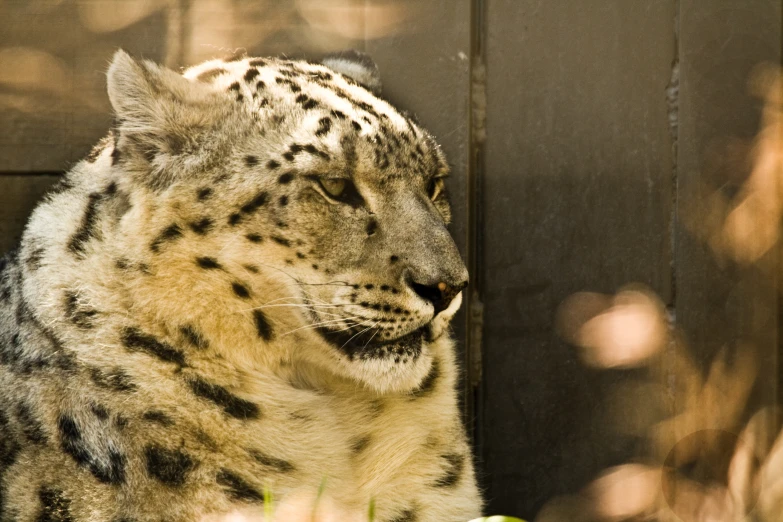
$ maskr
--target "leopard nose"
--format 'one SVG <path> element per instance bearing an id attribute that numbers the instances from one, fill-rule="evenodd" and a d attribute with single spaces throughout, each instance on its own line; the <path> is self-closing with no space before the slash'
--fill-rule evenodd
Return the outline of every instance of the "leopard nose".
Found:
<path id="1" fill-rule="evenodd" d="M 432 303 L 434 308 L 434 315 L 438 314 L 447 308 L 460 291 L 468 285 L 468 280 L 466 279 L 451 285 L 441 281 L 434 285 L 423 284 L 413 281 L 409 283 L 412 289 L 422 298 Z"/>

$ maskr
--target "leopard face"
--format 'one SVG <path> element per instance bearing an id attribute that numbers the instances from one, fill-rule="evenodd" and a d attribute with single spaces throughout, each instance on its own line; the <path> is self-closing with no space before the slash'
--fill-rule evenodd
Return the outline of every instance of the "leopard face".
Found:
<path id="1" fill-rule="evenodd" d="M 162 256 L 168 243 L 186 233 L 211 246 L 194 250 L 197 278 L 210 278 L 216 270 L 242 270 L 244 280 L 232 283 L 230 290 L 239 300 L 253 297 L 259 311 L 286 310 L 297 315 L 301 331 L 311 334 L 315 361 L 327 361 L 336 373 L 380 391 L 411 390 L 431 372 L 432 358 L 429 347 L 442 332 L 436 322 L 448 319 L 459 305 L 458 293 L 468 284 L 467 271 L 446 228 L 451 216 L 443 182 L 449 169 L 435 140 L 408 117 L 347 76 L 325 66 L 302 62 L 253 58 L 207 62 L 180 75 L 148 62 L 137 62 L 120 51 L 109 70 L 109 94 L 118 119 L 112 163 L 155 201 L 138 220 L 138 226 L 156 230 L 149 246 Z M 273 279 L 276 292 L 259 296 Z"/>

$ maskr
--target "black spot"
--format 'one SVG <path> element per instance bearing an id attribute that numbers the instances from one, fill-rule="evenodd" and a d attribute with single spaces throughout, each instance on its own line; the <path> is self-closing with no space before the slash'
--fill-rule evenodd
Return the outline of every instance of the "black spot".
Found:
<path id="1" fill-rule="evenodd" d="M 247 214 L 254 212 L 266 203 L 268 196 L 267 192 L 260 192 L 251 200 L 243 205 L 240 210 L 244 213 Z"/>
<path id="2" fill-rule="evenodd" d="M 103 195 L 97 192 L 89 194 L 87 204 L 79 226 L 74 234 L 68 242 L 68 249 L 77 257 L 82 258 L 85 253 L 86 245 L 95 235 L 95 227 L 97 219 L 99 205 Z"/>
<path id="3" fill-rule="evenodd" d="M 72 324 L 82 329 L 90 329 L 94 327 L 93 318 L 99 313 L 96 309 L 89 308 L 80 303 L 78 296 L 75 292 L 66 291 L 64 303 L 66 316 Z"/>
<path id="4" fill-rule="evenodd" d="M 319 265 L 315 264 L 313 264 L 311 265 L 314 270 L 318 270 L 319 269 Z"/>
<path id="5" fill-rule="evenodd" d="M 122 484 L 125 479 L 125 457 L 115 449 L 110 447 L 108 451 L 108 462 L 92 454 L 83 440 L 81 431 L 75 420 L 71 416 L 63 414 L 59 418 L 58 423 L 63 451 L 72 457 L 80 466 L 87 467 L 90 471 L 100 482 L 115 485 Z"/>
<path id="6" fill-rule="evenodd" d="M 200 350 L 203 350 L 209 347 L 209 343 L 205 337 L 196 329 L 190 325 L 184 325 L 179 328 L 179 331 L 190 345 Z"/>
<path id="7" fill-rule="evenodd" d="M 118 429 L 122 430 L 127 427 L 127 426 L 129 422 L 128 418 L 124 416 L 121 414 L 117 414 L 115 417 L 115 424 Z"/>
<path id="8" fill-rule="evenodd" d="M 122 157 L 121 151 L 115 146 L 113 150 L 112 149 L 111 158 L 111 162 L 112 166 L 116 165 L 117 164 L 121 161 Z"/>
<path id="9" fill-rule="evenodd" d="M 198 221 L 190 223 L 189 226 L 194 232 L 200 235 L 204 235 L 208 233 L 212 229 L 214 224 L 213 220 L 208 217 L 203 217 Z"/>
<path id="10" fill-rule="evenodd" d="M 327 117 L 324 117 L 319 120 L 319 125 L 316 131 L 316 136 L 322 136 L 326 134 L 330 131 L 332 123 L 331 119 Z"/>
<path id="11" fill-rule="evenodd" d="M 284 238 L 282 238 L 278 236 L 271 236 L 271 239 L 275 242 L 281 245 L 286 247 L 290 247 L 291 245 L 290 241 Z"/>
<path id="12" fill-rule="evenodd" d="M 244 285 L 240 283 L 236 282 L 232 282 L 232 289 L 235 295 L 243 299 L 248 299 L 250 296 L 250 292 L 248 288 Z"/>
<path id="13" fill-rule="evenodd" d="M 374 285 L 372 284 L 367 284 L 363 286 L 366 288 L 364 289 L 370 290 L 374 289 Z"/>
<path id="14" fill-rule="evenodd" d="M 252 448 L 249 452 L 253 459 L 261 465 L 272 468 L 280 472 L 287 473 L 294 471 L 295 467 L 288 461 L 270 456 Z"/>
<path id="15" fill-rule="evenodd" d="M 7 471 L 10 467 L 14 465 L 21 449 L 20 445 L 16 438 L 12 433 L 10 429 L 9 420 L 4 411 L 0 410 L 0 480 L 2 477 L 3 473 Z M 2 506 L 2 491 L 0 488 L 0 509 Z"/>
<path id="16" fill-rule="evenodd" d="M 354 120 L 352 120 L 351 123 L 352 127 L 357 131 L 361 131 L 361 125 L 357 122 Z"/>
<path id="17" fill-rule="evenodd" d="M 41 505 L 41 510 L 36 518 L 36 522 L 73 522 L 74 520 L 70 512 L 70 500 L 64 496 L 63 491 L 52 487 L 44 486 L 39 491 L 39 498 Z"/>
<path id="18" fill-rule="evenodd" d="M 156 445 L 152 445 L 145 448 L 145 453 L 146 465 L 148 474 L 163 483 L 169 486 L 178 487 L 184 485 L 188 475 L 195 466 L 194 462 L 187 454 L 180 450 L 170 450 Z"/>
<path id="19" fill-rule="evenodd" d="M 196 79 L 200 82 L 209 82 L 218 76 L 222 74 L 227 73 L 227 70 L 222 68 L 213 68 L 215 69 L 210 69 L 199 74 Z"/>
<path id="20" fill-rule="evenodd" d="M 261 90 L 265 88 L 266 86 L 265 82 L 261 81 L 258 81 L 256 84 L 256 90 Z M 266 101 L 265 99 L 264 101 Z"/>
<path id="21" fill-rule="evenodd" d="M 210 197 L 211 196 L 213 192 L 211 188 L 202 188 L 197 191 L 197 197 L 199 201 L 203 201 Z"/>
<path id="22" fill-rule="evenodd" d="M 332 80 L 333 76 L 330 73 L 322 71 L 312 71 L 307 73 L 314 78 L 320 81 L 326 82 Z"/>
<path id="23" fill-rule="evenodd" d="M 45 248 L 39 247 L 32 250 L 25 261 L 26 266 L 29 271 L 34 271 L 38 270 L 41 266 L 41 262 L 43 257 L 45 253 Z"/>
<path id="24" fill-rule="evenodd" d="M 302 104 L 302 108 L 305 110 L 309 110 L 315 108 L 319 106 L 319 104 L 316 100 L 312 99 L 308 99 L 305 103 Z"/>
<path id="25" fill-rule="evenodd" d="M 166 362 L 174 363 L 180 366 L 185 366 L 185 358 L 183 353 L 175 349 L 166 343 L 161 341 L 150 335 L 145 334 L 138 329 L 132 327 L 128 327 L 123 329 L 121 336 L 121 341 L 126 348 L 131 351 L 145 353 Z"/>
<path id="26" fill-rule="evenodd" d="M 165 413 L 159 410 L 149 410 L 142 415 L 142 418 L 147 421 L 155 423 L 165 427 L 168 427 L 174 425 L 173 419 Z"/>
<path id="27" fill-rule="evenodd" d="M 254 68 L 250 68 L 246 73 L 245 72 L 244 79 L 246 82 L 250 82 L 256 77 L 260 74 L 258 70 Z"/>
<path id="28" fill-rule="evenodd" d="M 374 235 L 377 230 L 378 226 L 377 220 L 373 219 L 370 219 L 367 225 L 366 230 L 367 235 L 370 236 Z"/>
<path id="29" fill-rule="evenodd" d="M 98 404 L 91 404 L 90 408 L 94 415 L 100 420 L 104 421 L 108 419 L 110 415 L 109 411 L 105 406 Z"/>
<path id="30" fill-rule="evenodd" d="M 288 85 L 292 93 L 297 93 L 301 91 L 301 87 L 297 84 L 289 79 L 281 78 L 277 78 L 276 81 L 279 84 L 284 84 Z M 285 73 L 284 71 L 280 71 L 281 75 Z"/>
<path id="31" fill-rule="evenodd" d="M 216 482 L 225 488 L 227 493 L 230 498 L 236 501 L 242 501 L 258 503 L 263 503 L 263 495 L 260 493 L 238 475 L 226 469 L 221 469 L 216 476 Z"/>
<path id="32" fill-rule="evenodd" d="M 244 268 L 250 272 L 255 274 L 259 273 L 259 269 L 257 266 L 249 264 L 247 264 L 243 265 L 243 269 Z"/>
<path id="33" fill-rule="evenodd" d="M 296 257 L 299 259 L 306 259 L 306 255 L 300 252 L 296 252 Z"/>
<path id="34" fill-rule="evenodd" d="M 396 516 L 388 522 L 417 522 L 418 516 L 414 509 L 408 509 L 403 511 L 400 515 Z"/>
<path id="35" fill-rule="evenodd" d="M 17 418 L 22 429 L 22 432 L 29 441 L 35 444 L 43 444 L 47 442 L 48 438 L 42 423 L 37 419 L 29 405 L 20 402 L 16 409 Z"/>
<path id="36" fill-rule="evenodd" d="M 228 87 L 228 91 L 232 91 L 237 92 L 240 90 L 240 85 L 238 82 L 234 82 Z"/>
<path id="37" fill-rule="evenodd" d="M 431 366 L 431 369 L 416 389 L 412 391 L 413 396 L 419 398 L 424 397 L 431 394 L 434 390 L 441 373 L 439 361 L 434 359 Z"/>
<path id="38" fill-rule="evenodd" d="M 261 66 L 262 67 L 267 65 L 266 61 L 262 59 L 254 59 L 249 62 L 249 66 L 257 67 Z"/>
<path id="39" fill-rule="evenodd" d="M 196 264 L 203 269 L 222 269 L 221 265 L 219 264 L 217 260 L 211 257 L 200 257 L 196 259 Z"/>
<path id="40" fill-rule="evenodd" d="M 445 462 L 444 468 L 445 472 L 434 484 L 435 487 L 451 488 L 457 485 L 461 477 L 464 466 L 465 457 L 463 455 L 451 453 L 451 454 L 440 455 Z"/>
<path id="41" fill-rule="evenodd" d="M 249 155 L 245 156 L 245 163 L 249 168 L 258 164 L 258 159 L 256 156 L 252 155 Z"/>
<path id="42" fill-rule="evenodd" d="M 357 439 L 351 444 L 351 449 L 352 453 L 356 454 L 360 453 L 367 448 L 372 438 L 368 435 Z"/>
<path id="43" fill-rule="evenodd" d="M 138 387 L 133 382 L 130 377 L 123 369 L 118 367 L 111 369 L 106 372 L 96 367 L 90 367 L 90 377 L 94 384 L 101 388 L 122 392 L 133 391 Z"/>
<path id="44" fill-rule="evenodd" d="M 251 233 L 250 233 L 245 236 L 250 242 L 257 243 L 261 243 L 263 239 L 259 234 Z"/>
<path id="45" fill-rule="evenodd" d="M 259 337 L 266 341 L 270 341 L 274 337 L 274 333 L 272 327 L 267 318 L 265 314 L 260 310 L 254 310 L 253 313 L 255 326 Z"/>
<path id="46" fill-rule="evenodd" d="M 180 228 L 177 224 L 172 224 L 162 231 L 153 241 L 150 246 L 150 249 L 154 252 L 159 252 L 161 245 L 167 242 L 175 240 L 182 236 L 182 232 Z"/>
<path id="47" fill-rule="evenodd" d="M 293 174 L 289 172 L 282 174 L 278 177 L 278 183 L 283 184 L 287 184 L 291 182 L 293 178 Z"/>
<path id="48" fill-rule="evenodd" d="M 283 154 L 283 158 L 290 162 L 294 160 L 295 156 L 294 153 L 289 151 Z"/>
<path id="49" fill-rule="evenodd" d="M 334 116 L 341 120 L 342 120 L 346 119 L 346 115 L 341 111 L 337 110 L 332 110 L 331 113 Z"/>
<path id="50" fill-rule="evenodd" d="M 277 169 L 280 165 L 280 163 L 274 160 L 269 160 L 266 165 L 268 169 L 273 170 Z"/>
<path id="51" fill-rule="evenodd" d="M 327 153 L 320 150 L 312 144 L 308 144 L 304 146 L 304 150 L 313 155 L 316 155 L 324 159 L 329 161 L 330 157 Z"/>
<path id="52" fill-rule="evenodd" d="M 237 224 L 241 221 L 241 214 L 239 213 L 234 213 L 229 216 L 229 220 L 228 221 L 231 226 L 233 226 Z"/>
<path id="53" fill-rule="evenodd" d="M 288 196 L 286 195 L 282 195 L 281 197 L 280 195 L 279 202 L 280 206 L 286 206 L 288 203 Z"/>
<path id="54" fill-rule="evenodd" d="M 217 405 L 227 414 L 235 418 L 243 420 L 250 420 L 259 418 L 261 414 L 259 407 L 255 404 L 246 400 L 236 396 L 220 385 L 210 383 L 199 377 L 192 377 L 188 379 L 188 384 L 195 395 L 207 400 Z"/>
<path id="55" fill-rule="evenodd" d="M 390 262 L 392 263 L 396 263 L 399 259 L 399 257 L 395 255 L 391 255 L 393 256 L 390 256 Z"/>

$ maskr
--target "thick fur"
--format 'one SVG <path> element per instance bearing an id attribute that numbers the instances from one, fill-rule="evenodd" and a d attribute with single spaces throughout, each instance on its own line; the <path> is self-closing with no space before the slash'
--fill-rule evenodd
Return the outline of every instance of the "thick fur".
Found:
<path id="1" fill-rule="evenodd" d="M 348 512 L 364 512 L 373 500 L 378 521 L 464 521 L 479 515 L 480 505 L 471 458 L 458 413 L 456 356 L 447 329 L 468 276 L 445 226 L 450 216 L 440 180 L 448 171 L 439 147 L 425 130 L 354 81 L 323 66 L 304 62 L 247 58 L 207 62 L 180 74 L 118 52 L 108 72 L 108 93 L 116 114 L 116 127 L 35 210 L 18 251 L 3 258 L 0 277 L 0 519 L 19 521 L 192 521 L 263 505 L 265 490 L 282 506 L 287 498 L 324 488 L 324 495 Z M 343 179 L 345 190 L 336 195 L 327 190 L 334 179 Z"/>

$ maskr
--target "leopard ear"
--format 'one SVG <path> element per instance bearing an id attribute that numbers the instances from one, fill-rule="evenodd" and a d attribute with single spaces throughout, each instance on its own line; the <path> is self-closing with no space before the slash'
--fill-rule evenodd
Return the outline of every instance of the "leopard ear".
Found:
<path id="1" fill-rule="evenodd" d="M 347 50 L 330 54 L 326 56 L 320 61 L 326 66 L 336 72 L 350 78 L 376 95 L 381 95 L 382 85 L 378 67 L 371 57 L 365 53 L 355 50 Z"/>
<path id="2" fill-rule="evenodd" d="M 171 116 L 171 112 L 176 110 L 178 105 L 186 105 L 204 98 L 208 93 L 203 87 L 186 79 L 176 72 L 148 61 L 136 61 L 122 49 L 115 53 L 107 74 L 108 93 L 110 101 L 118 119 L 142 126 L 146 126 L 159 124 L 163 116 Z"/>
<path id="3" fill-rule="evenodd" d="M 137 61 L 120 49 L 115 54 L 107 73 L 108 95 L 116 117 L 115 132 L 119 135 L 118 147 L 121 157 L 133 157 L 144 162 L 162 167 L 166 160 L 185 151 L 209 124 L 208 114 L 201 110 L 194 110 L 194 106 L 202 103 L 215 96 L 204 85 L 192 82 L 171 70 L 148 61 Z"/>

